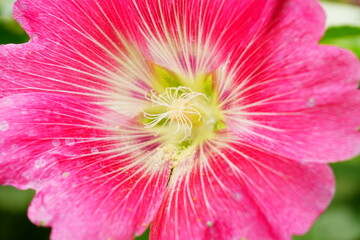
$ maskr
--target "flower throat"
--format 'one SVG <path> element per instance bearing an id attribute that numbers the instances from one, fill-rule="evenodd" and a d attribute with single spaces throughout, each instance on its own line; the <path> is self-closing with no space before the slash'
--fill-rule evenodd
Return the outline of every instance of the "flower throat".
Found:
<path id="1" fill-rule="evenodd" d="M 156 66 L 155 82 L 153 90 L 148 93 L 146 97 L 150 104 L 143 112 L 143 123 L 145 128 L 148 129 L 161 137 L 169 144 L 181 146 L 197 145 L 213 137 L 215 132 L 225 128 L 223 117 L 217 103 L 217 95 L 213 88 L 212 75 L 207 74 L 199 76 L 193 81 L 183 79 L 164 68 Z"/>

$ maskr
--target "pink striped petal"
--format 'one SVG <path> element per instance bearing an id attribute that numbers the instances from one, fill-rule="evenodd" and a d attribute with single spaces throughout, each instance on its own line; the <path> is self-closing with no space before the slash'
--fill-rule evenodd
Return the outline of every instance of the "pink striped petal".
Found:
<path id="1" fill-rule="evenodd" d="M 175 1 L 139 0 L 134 1 L 76 0 L 43 0 L 35 2 L 28 0 L 21 0 L 16 3 L 15 16 L 31 37 L 31 41 L 23 47 L 6 46 L 0 48 L 6 57 L 0 61 L 5 77 L 0 86 L 5 96 L 14 92 L 43 91 L 60 92 L 66 94 L 75 94 L 85 98 L 108 99 L 111 93 L 123 94 L 130 90 L 122 80 L 127 80 L 128 85 L 142 93 L 139 88 L 149 88 L 146 78 L 151 70 L 147 63 L 152 62 L 182 74 L 189 75 L 189 72 L 205 73 L 215 71 L 221 64 L 229 64 L 229 71 L 240 71 L 245 74 L 259 65 L 251 63 L 252 59 L 263 59 L 263 54 L 274 50 L 273 46 L 281 42 L 281 48 L 290 48 L 294 43 L 301 44 L 318 41 L 323 31 L 323 12 L 314 0 L 290 0 L 285 2 L 278 0 L 225 1 L 221 0 L 207 1 L 179 0 Z M 30 82 L 23 79 L 35 79 Z M 71 80 L 76 77 L 76 84 Z"/>
<path id="2" fill-rule="evenodd" d="M 166 195 L 155 220 L 151 232 L 151 239 L 289 239 L 292 234 L 303 234 L 328 204 L 333 194 L 333 180 L 331 172 L 322 162 L 341 160 L 359 153 L 359 122 L 356 117 L 359 113 L 359 95 L 355 90 L 360 75 L 359 64 L 355 57 L 343 50 L 316 46 L 324 30 L 324 14 L 316 0 L 120 0 L 18 0 L 15 9 L 15 16 L 30 35 L 31 42 L 21 45 L 0 46 L 0 150 L 0 183 L 38 190 L 29 212 L 30 218 L 37 224 L 53 227 L 52 239 L 130 239 L 143 232 L 157 211 L 166 188 Z M 149 103 L 147 95 L 157 82 L 155 70 L 157 65 L 177 75 L 189 85 L 200 76 L 211 74 L 214 88 L 219 96 L 220 115 L 224 114 L 226 129 L 214 137 L 186 150 L 161 141 L 162 137 L 145 130 L 141 120 L 144 108 Z M 175 165 L 168 186 L 169 160 Z M 190 151 L 195 151 L 193 158 L 185 159 Z"/>
<path id="3" fill-rule="evenodd" d="M 29 210 L 29 216 L 34 223 L 52 227 L 51 238 L 56 240 L 71 239 L 77 240 L 88 239 L 131 239 L 145 230 L 156 212 L 162 198 L 169 174 L 169 169 L 165 161 L 155 169 L 147 167 L 146 163 L 154 154 L 155 145 L 147 144 L 154 136 L 136 135 L 136 127 L 130 119 L 99 106 L 84 102 L 79 99 L 47 94 L 20 94 L 0 99 L 0 147 L 2 151 L 0 158 L 0 184 L 9 184 L 23 189 L 32 188 L 38 191 Z M 120 134 L 133 131 L 134 135 Z"/>
<path id="4" fill-rule="evenodd" d="M 194 169 L 187 174 L 181 173 L 181 169 L 175 169 L 163 202 L 159 211 L 152 225 L 150 238 L 159 240 L 182 239 L 210 239 L 227 240 L 232 239 L 267 240 L 274 239 L 281 240 L 290 239 L 292 234 L 301 234 L 305 233 L 318 215 L 326 208 L 334 193 L 334 180 L 330 168 L 324 164 L 309 164 L 303 165 L 288 159 L 276 156 L 247 147 L 235 146 L 229 146 L 228 148 L 214 149 L 208 158 L 208 163 Z"/>
<path id="5" fill-rule="evenodd" d="M 287 59 L 281 59 L 266 68 L 248 85 L 244 85 L 243 89 L 239 89 L 236 101 L 228 110 L 231 130 L 237 133 L 240 139 L 248 139 L 252 144 L 280 155 L 301 161 L 322 162 L 330 162 L 348 159 L 360 153 L 360 133 L 358 129 L 360 125 L 360 93 L 357 89 L 357 85 L 360 78 L 360 66 L 358 60 L 351 53 L 332 47 L 319 47 L 315 48 L 301 48 L 288 54 Z"/>
<path id="6" fill-rule="evenodd" d="M 142 105 L 145 93 L 149 87 L 144 83 L 149 76 L 149 70 L 139 53 L 139 42 L 142 38 L 139 34 L 133 19 L 132 13 L 126 10 L 128 3 L 117 1 L 71 1 L 59 0 L 55 1 L 45 0 L 37 1 L 21 0 L 16 2 L 14 12 L 15 16 L 29 34 L 31 38 L 30 42 L 22 45 L 12 45 L 0 46 L 0 66 L 1 78 L 0 87 L 2 91 L 1 96 L 6 96 L 16 93 L 39 92 L 48 92 L 74 96 L 91 101 L 114 101 L 115 98 L 130 102 L 126 109 L 119 112 L 126 113 L 132 109 L 138 109 L 135 104 Z M 122 13 L 121 18 L 118 12 Z"/>

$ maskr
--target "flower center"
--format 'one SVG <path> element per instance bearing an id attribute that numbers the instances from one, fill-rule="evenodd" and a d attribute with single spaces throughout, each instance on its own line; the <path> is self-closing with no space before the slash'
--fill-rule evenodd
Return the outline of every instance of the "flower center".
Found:
<path id="1" fill-rule="evenodd" d="M 152 102 L 154 106 L 158 108 L 158 112 L 152 113 L 144 112 L 144 116 L 147 120 L 144 124 L 146 128 L 152 128 L 160 125 L 162 129 L 166 125 L 173 135 L 177 135 L 182 138 L 178 142 L 182 142 L 192 136 L 193 127 L 199 125 L 204 119 L 204 109 L 207 99 L 206 95 L 201 93 L 195 92 L 186 87 L 168 87 L 163 94 L 156 94 L 155 92 L 151 92 L 151 96 L 146 98 Z"/>
<path id="2" fill-rule="evenodd" d="M 217 93 L 213 86 L 213 80 L 212 75 L 208 74 L 199 75 L 195 79 L 187 80 L 162 67 L 157 67 L 154 78 L 154 87 L 152 91 L 147 94 L 146 99 L 150 102 L 149 107 L 143 110 L 143 116 L 142 121 L 145 128 L 162 138 L 165 145 L 171 145 L 176 146 L 182 149 L 192 146 L 196 146 L 213 137 L 217 131 L 225 128 L 224 119 L 217 102 Z"/>

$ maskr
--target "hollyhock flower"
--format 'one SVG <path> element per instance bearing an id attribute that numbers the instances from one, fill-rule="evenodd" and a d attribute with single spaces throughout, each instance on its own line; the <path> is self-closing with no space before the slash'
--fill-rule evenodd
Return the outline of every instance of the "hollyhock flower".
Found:
<path id="1" fill-rule="evenodd" d="M 52 227 L 51 239 L 75 239 L 131 239 L 143 233 L 151 222 L 150 239 L 276 239 L 290 239 L 292 234 L 303 234 L 328 204 L 334 193 L 334 177 L 326 163 L 347 159 L 360 153 L 359 112 L 360 97 L 356 87 L 360 74 L 359 64 L 351 52 L 317 44 L 324 30 L 324 13 L 315 0 L 36 0 L 20 0 L 15 4 L 14 15 L 30 36 L 31 42 L 19 45 L 5 45 L 0 48 L 1 93 L 0 106 L 0 183 L 24 189 L 32 188 L 37 192 L 27 213 L 34 224 Z"/>

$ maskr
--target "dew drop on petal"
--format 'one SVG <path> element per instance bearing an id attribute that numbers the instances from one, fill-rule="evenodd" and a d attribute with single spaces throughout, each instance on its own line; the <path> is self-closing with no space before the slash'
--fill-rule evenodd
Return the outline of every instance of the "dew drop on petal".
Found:
<path id="1" fill-rule="evenodd" d="M 242 197 L 242 195 L 238 192 L 234 192 L 232 195 L 233 200 L 237 201 L 241 201 Z"/>
<path id="2" fill-rule="evenodd" d="M 36 34 L 32 34 L 31 38 L 32 40 L 33 41 L 38 39 L 38 35 Z"/>
<path id="3" fill-rule="evenodd" d="M 98 153 L 100 151 L 96 148 L 95 147 L 91 148 L 91 153 Z"/>
<path id="4" fill-rule="evenodd" d="M 57 147 L 61 145 L 60 140 L 56 139 L 53 139 L 52 141 L 52 145 L 55 147 Z"/>
<path id="5" fill-rule="evenodd" d="M 31 174 L 27 171 L 22 173 L 21 172 L 21 176 L 28 180 L 31 179 Z"/>
<path id="6" fill-rule="evenodd" d="M 39 159 L 35 161 L 35 167 L 37 168 L 41 168 L 45 166 L 46 165 L 46 161 L 43 159 Z"/>
<path id="7" fill-rule="evenodd" d="M 213 225 L 214 225 L 212 221 L 207 221 L 206 224 L 207 227 L 213 227 Z"/>
<path id="8" fill-rule="evenodd" d="M 72 139 L 65 139 L 65 144 L 69 146 L 73 146 L 75 143 L 76 142 Z"/>
<path id="9" fill-rule="evenodd" d="M 71 174 L 68 172 L 64 172 L 63 174 L 62 172 L 62 177 L 66 178 L 67 177 Z"/>
<path id="10" fill-rule="evenodd" d="M 40 222 L 39 220 L 39 226 L 42 227 L 46 227 L 46 221 L 45 220 L 41 220 Z"/>
<path id="11" fill-rule="evenodd" d="M 4 121 L 0 121 L 0 131 L 5 131 L 9 129 L 9 123 L 7 121 L 3 120 Z"/>
<path id="12" fill-rule="evenodd" d="M 316 103 L 316 102 L 314 98 L 309 98 L 307 102 L 307 107 L 312 108 L 310 107 L 315 107 Z"/>

